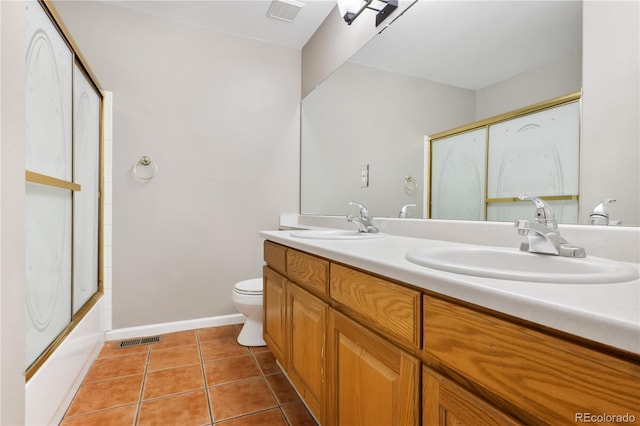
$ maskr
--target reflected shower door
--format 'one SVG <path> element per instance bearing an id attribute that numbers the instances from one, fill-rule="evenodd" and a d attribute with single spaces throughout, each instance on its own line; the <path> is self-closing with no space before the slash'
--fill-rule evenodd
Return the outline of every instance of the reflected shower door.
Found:
<path id="1" fill-rule="evenodd" d="M 488 199 L 507 199 L 517 197 L 522 194 L 543 197 L 558 197 L 578 195 L 579 163 L 580 117 L 579 102 L 576 101 L 489 126 L 488 187 Z M 489 203 L 487 210 L 489 220 L 510 221 L 531 216 L 532 210 L 530 203 L 512 202 Z M 578 223 L 578 199 L 551 200 L 557 220 L 563 223 Z"/>
<path id="2" fill-rule="evenodd" d="M 486 138 L 486 128 L 481 128 L 432 141 L 431 147 L 431 218 L 440 219 L 484 220 Z"/>

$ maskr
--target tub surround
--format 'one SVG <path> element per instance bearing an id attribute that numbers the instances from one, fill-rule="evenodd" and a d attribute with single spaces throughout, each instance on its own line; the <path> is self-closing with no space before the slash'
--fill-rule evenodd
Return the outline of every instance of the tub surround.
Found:
<path id="1" fill-rule="evenodd" d="M 477 244 L 516 248 L 523 237 L 518 237 L 512 224 L 447 221 L 376 219 L 375 223 L 386 236 L 385 238 L 357 241 L 300 239 L 291 236 L 291 231 L 263 231 L 261 237 L 278 243 L 421 288 L 606 345 L 631 353 L 640 354 L 640 280 L 609 284 L 557 284 L 514 281 L 468 276 L 441 271 L 412 264 L 405 259 L 405 254 L 409 249 L 465 246 L 464 240 Z M 590 227 L 577 225 L 561 227 L 561 233 L 571 242 L 585 247 L 588 255 L 623 261 L 637 268 L 638 228 Z M 294 228 L 325 227 L 350 228 L 344 219 L 288 215 L 282 217 L 281 226 Z M 405 235 L 412 233 L 420 237 Z"/>

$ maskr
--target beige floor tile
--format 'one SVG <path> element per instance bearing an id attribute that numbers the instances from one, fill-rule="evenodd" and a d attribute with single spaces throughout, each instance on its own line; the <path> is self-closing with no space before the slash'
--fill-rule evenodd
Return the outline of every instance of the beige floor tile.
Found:
<path id="1" fill-rule="evenodd" d="M 257 378 L 244 381 L 209 387 L 209 396 L 212 408 L 214 421 L 218 421 L 253 413 L 271 408 L 276 406 L 275 402 L 269 391 L 263 378 Z"/>
<path id="2" fill-rule="evenodd" d="M 231 325 L 216 327 L 206 328 L 197 330 L 199 338 L 199 342 L 204 342 L 216 340 L 232 339 L 236 339 L 239 333 L 240 329 L 236 324 Z"/>
<path id="3" fill-rule="evenodd" d="M 276 362 L 275 358 L 271 352 L 261 352 L 253 354 L 260 368 L 264 375 L 268 375 L 277 373 L 281 373 L 282 371 Z"/>
<path id="4" fill-rule="evenodd" d="M 73 400 L 61 425 L 68 426 L 189 425 L 211 426 L 214 419 L 216 425 L 237 426 L 316 426 L 315 422 L 284 375 L 267 347 L 243 347 L 235 341 L 242 325 L 232 325 L 163 335 L 162 344 L 141 345 L 120 349 L 115 347 L 116 341 L 106 343 Z"/>
<path id="5" fill-rule="evenodd" d="M 248 354 L 249 353 L 247 348 L 240 345 L 233 339 L 225 339 L 227 340 L 222 340 L 206 342 L 200 344 L 203 361 L 206 361 L 219 358 L 230 357 Z"/>
<path id="6" fill-rule="evenodd" d="M 126 406 L 91 412 L 90 413 L 73 417 L 66 417 L 60 424 L 60 426 L 134 426 L 138 404 L 132 404 Z"/>
<path id="7" fill-rule="evenodd" d="M 250 351 L 254 353 L 265 352 L 270 352 L 270 349 L 266 346 L 253 346 L 255 347 L 250 347 Z"/>
<path id="8" fill-rule="evenodd" d="M 206 376 L 207 386 L 211 386 L 250 378 L 257 377 L 261 374 L 251 356 L 247 354 L 241 356 L 226 358 L 215 359 L 204 362 Z"/>
<path id="9" fill-rule="evenodd" d="M 146 400 L 200 389 L 204 389 L 204 382 L 201 364 L 193 364 L 187 366 L 165 369 L 148 373 L 145 380 L 143 395 L 143 400 Z"/>
<path id="10" fill-rule="evenodd" d="M 162 341 L 158 343 L 153 344 L 151 348 L 153 352 L 153 350 L 159 350 L 177 347 L 180 346 L 193 345 L 197 343 L 196 334 L 196 330 L 188 330 L 190 331 L 185 331 L 173 333 L 169 333 L 162 335 Z"/>
<path id="11" fill-rule="evenodd" d="M 267 376 L 266 375 L 266 380 L 273 391 L 279 404 L 285 404 L 300 400 L 298 395 L 283 373 L 280 373 Z"/>
<path id="12" fill-rule="evenodd" d="M 200 357 L 197 345 L 187 345 L 189 346 L 184 346 L 161 350 L 151 350 L 148 368 L 149 372 L 155 371 L 168 368 L 172 368 L 200 363 Z"/>
<path id="13" fill-rule="evenodd" d="M 142 402 L 137 425 L 160 425 L 164 426 L 175 425 L 187 425 L 191 426 L 206 425 L 211 423 L 209 408 L 205 391 L 201 390 Z"/>
<path id="14" fill-rule="evenodd" d="M 113 378 L 136 374 L 140 374 L 144 372 L 147 361 L 147 353 L 135 353 L 129 355 L 116 357 L 102 358 L 96 360 L 85 377 L 84 382 L 86 383 Z"/>
<path id="15" fill-rule="evenodd" d="M 226 426 L 287 426 L 287 425 L 279 409 L 272 409 L 258 413 L 240 417 L 217 423 L 215 425 Z"/>
<path id="16" fill-rule="evenodd" d="M 308 411 L 302 402 L 298 402 L 296 403 L 290 404 L 282 406 L 281 408 L 285 415 L 288 421 L 290 426 L 317 426 L 317 423 Z"/>
<path id="17" fill-rule="evenodd" d="M 68 410 L 67 415 L 72 416 L 102 409 L 117 407 L 138 402 L 140 397 L 143 375 L 140 374 L 136 375 L 85 384 L 80 387 Z"/>

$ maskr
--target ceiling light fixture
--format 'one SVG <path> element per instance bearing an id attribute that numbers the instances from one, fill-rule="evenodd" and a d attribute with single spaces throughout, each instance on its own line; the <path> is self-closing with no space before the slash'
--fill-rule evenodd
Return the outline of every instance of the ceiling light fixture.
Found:
<path id="1" fill-rule="evenodd" d="M 369 9 L 377 11 L 376 20 L 376 26 L 379 26 L 387 17 L 391 13 L 398 7 L 398 0 L 337 0 L 339 10 L 340 14 L 349 26 L 365 9 Z"/>
<path id="2" fill-rule="evenodd" d="M 301 8 L 305 6 L 305 4 L 301 2 L 293 0 L 273 0 L 267 12 L 267 16 L 273 18 L 289 22 L 293 22 Z"/>

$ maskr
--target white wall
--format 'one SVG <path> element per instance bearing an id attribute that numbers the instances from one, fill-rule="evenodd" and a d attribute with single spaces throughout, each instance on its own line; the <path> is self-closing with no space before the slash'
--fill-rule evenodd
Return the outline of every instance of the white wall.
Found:
<path id="1" fill-rule="evenodd" d="M 25 74 L 25 14 L 24 3 L 0 1 L 0 271 L 0 425 L 24 425 L 25 397 L 24 391 L 25 335 L 25 271 L 24 184 L 25 92 L 24 78 Z"/>
<path id="2" fill-rule="evenodd" d="M 580 91 L 582 86 L 582 57 L 581 52 L 575 52 L 550 63 L 482 89 L 476 92 L 476 120 L 480 120 L 565 95 Z"/>
<path id="3" fill-rule="evenodd" d="M 230 296 L 235 282 L 260 275 L 263 262 L 260 229 L 277 229 L 279 212 L 297 211 L 299 196 L 299 139 L 300 51 L 150 16 L 125 9 L 93 2 L 63 2 L 53 3 L 102 86 L 113 93 L 113 328 L 121 328 L 229 314 L 236 312 Z M 149 155 L 160 167 L 157 176 L 147 183 L 136 181 L 130 170 L 142 155 Z"/>
<path id="4" fill-rule="evenodd" d="M 377 217 L 397 217 L 402 205 L 412 203 L 418 205 L 409 211 L 410 216 L 423 217 L 424 147 L 424 136 L 474 121 L 474 92 L 449 86 L 418 78 L 406 76 L 352 63 L 346 63 L 303 100 L 302 139 L 301 212 L 307 214 L 358 214 L 357 208 L 348 206 L 349 201 L 361 202 Z M 361 188 L 360 169 L 365 163 L 370 165 L 370 186 Z M 404 191 L 404 178 L 408 175 L 416 179 L 418 187 L 411 195 Z"/>
<path id="5" fill-rule="evenodd" d="M 585 1 L 583 13 L 584 18 L 583 81 L 583 118 L 581 164 L 581 205 L 588 207 L 581 210 L 581 223 L 586 223 L 591 207 L 604 198 L 614 198 L 618 201 L 609 208 L 611 218 L 621 219 L 623 224 L 640 226 L 640 134 L 640 30 L 640 3 L 624 1 Z"/>
<path id="6" fill-rule="evenodd" d="M 347 25 L 341 16 L 336 6 L 302 49 L 302 98 L 308 94 L 378 33 L 398 16 L 411 4 L 414 0 L 399 0 L 399 7 L 391 13 L 379 27 L 375 26 L 376 12 L 366 9 L 351 25 Z"/>

